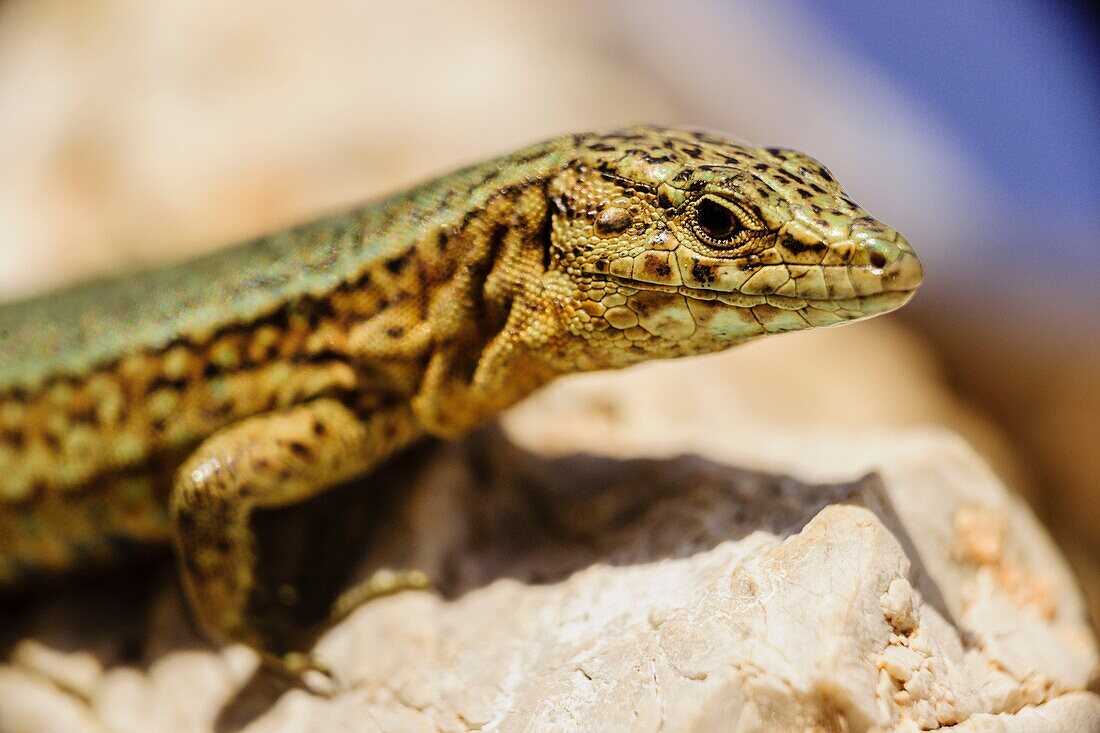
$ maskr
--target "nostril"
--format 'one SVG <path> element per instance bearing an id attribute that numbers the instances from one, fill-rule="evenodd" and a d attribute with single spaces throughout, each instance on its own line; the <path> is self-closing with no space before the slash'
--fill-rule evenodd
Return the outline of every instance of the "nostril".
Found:
<path id="1" fill-rule="evenodd" d="M 881 269 L 885 268 L 887 261 L 886 255 L 877 250 L 872 250 L 869 254 L 869 258 L 871 266 L 877 269 Z"/>

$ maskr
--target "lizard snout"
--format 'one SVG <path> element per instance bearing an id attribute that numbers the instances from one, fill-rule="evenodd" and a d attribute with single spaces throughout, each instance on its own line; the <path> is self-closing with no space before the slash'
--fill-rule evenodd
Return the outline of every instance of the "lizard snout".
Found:
<path id="1" fill-rule="evenodd" d="M 858 242 L 860 263 L 868 266 L 880 276 L 882 292 L 908 292 L 916 290 L 923 281 L 923 266 L 908 241 L 900 233 L 892 232 L 890 237 L 878 232 L 870 232 L 861 237 L 852 237 Z"/>

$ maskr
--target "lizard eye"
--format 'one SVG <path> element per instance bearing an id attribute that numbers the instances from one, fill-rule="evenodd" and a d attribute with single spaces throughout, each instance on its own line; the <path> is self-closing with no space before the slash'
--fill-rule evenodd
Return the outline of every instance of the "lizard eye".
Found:
<path id="1" fill-rule="evenodd" d="M 720 247 L 729 245 L 731 241 L 743 228 L 741 222 L 734 212 L 711 198 L 702 198 L 697 205 L 695 213 L 696 219 L 696 228 L 703 239 L 713 246 Z"/>

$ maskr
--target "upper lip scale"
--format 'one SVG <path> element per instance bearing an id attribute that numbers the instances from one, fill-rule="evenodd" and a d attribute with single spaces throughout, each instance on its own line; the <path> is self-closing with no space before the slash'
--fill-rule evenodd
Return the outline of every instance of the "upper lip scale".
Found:
<path id="1" fill-rule="evenodd" d="M 845 301 L 858 301 L 885 295 L 893 295 L 909 293 L 913 289 L 888 290 L 846 298 L 818 298 L 806 296 L 791 296 L 774 294 L 745 293 L 738 291 L 722 291 L 684 286 L 672 286 L 633 280 L 605 273 L 585 272 L 595 278 L 613 281 L 621 285 L 641 290 L 650 290 L 669 293 L 679 293 L 700 300 L 721 300 L 725 297 L 734 296 L 741 298 L 757 298 L 762 305 L 769 300 L 792 304 L 796 301 L 801 301 L 807 304 L 820 303 L 833 303 Z M 706 293 L 711 297 L 696 297 L 697 293 Z"/>

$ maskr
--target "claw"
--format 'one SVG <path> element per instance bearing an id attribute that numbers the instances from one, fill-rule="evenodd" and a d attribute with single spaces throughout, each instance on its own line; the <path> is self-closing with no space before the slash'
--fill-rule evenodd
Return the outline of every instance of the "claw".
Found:
<path id="1" fill-rule="evenodd" d="M 282 655 L 262 654 L 262 663 L 264 668 L 315 694 L 330 698 L 338 688 L 336 677 L 331 667 L 310 653 L 298 652 L 290 652 Z"/>

